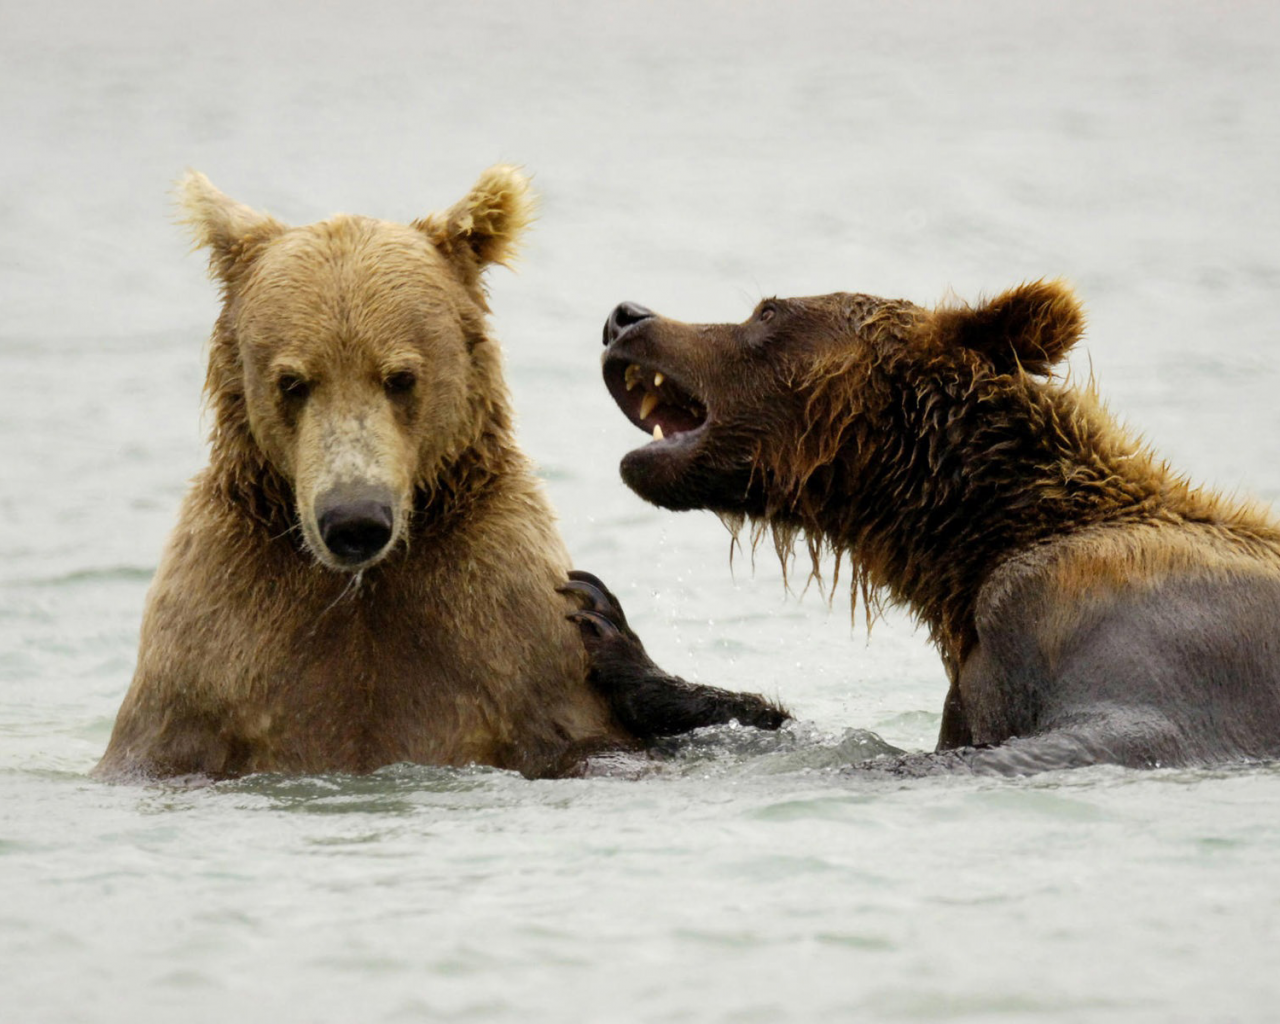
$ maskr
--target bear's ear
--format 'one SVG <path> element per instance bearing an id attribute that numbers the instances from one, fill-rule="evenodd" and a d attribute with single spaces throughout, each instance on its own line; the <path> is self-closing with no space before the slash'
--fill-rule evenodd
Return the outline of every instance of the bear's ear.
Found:
<path id="1" fill-rule="evenodd" d="M 210 248 L 210 271 L 229 285 L 253 262 L 261 246 L 284 231 L 286 226 L 274 218 L 235 201 L 223 194 L 200 172 L 189 169 L 177 186 L 177 198 L 184 214 L 181 221 L 191 229 L 196 246 Z"/>
<path id="2" fill-rule="evenodd" d="M 475 286 L 482 271 L 493 262 L 508 265 L 516 253 L 519 238 L 534 216 L 536 205 L 527 177 L 514 166 L 496 165 L 483 172 L 467 196 L 442 213 L 433 214 L 414 222 L 412 226 L 426 234 L 431 241 L 455 266 L 467 286 Z"/>
<path id="3" fill-rule="evenodd" d="M 1069 286 L 1060 281 L 1037 281 L 1008 290 L 989 302 L 976 307 L 940 308 L 934 312 L 934 329 L 939 342 L 946 345 L 959 345 L 982 354 L 1001 372 L 1011 372 L 1018 366 L 1031 374 L 1047 375 L 1079 339 L 1085 326 L 1081 304 Z"/>

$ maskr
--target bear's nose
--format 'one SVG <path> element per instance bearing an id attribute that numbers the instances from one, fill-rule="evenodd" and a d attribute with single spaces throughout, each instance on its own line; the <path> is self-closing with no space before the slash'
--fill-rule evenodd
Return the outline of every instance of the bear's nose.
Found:
<path id="1" fill-rule="evenodd" d="M 630 302 L 623 302 L 614 309 L 605 324 L 603 335 L 603 342 L 606 347 L 617 339 L 629 328 L 640 322 L 655 316 L 654 312 L 636 303 Z"/>
<path id="2" fill-rule="evenodd" d="M 393 518 L 391 505 L 381 501 L 364 499 L 333 505 L 321 511 L 317 518 L 317 523 L 323 543 L 339 561 L 355 565 L 368 561 L 384 549 L 392 536 Z"/>

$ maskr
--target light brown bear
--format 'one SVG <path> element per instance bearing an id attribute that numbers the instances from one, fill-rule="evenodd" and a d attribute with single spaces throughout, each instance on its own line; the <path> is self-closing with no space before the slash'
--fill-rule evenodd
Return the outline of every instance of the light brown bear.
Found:
<path id="1" fill-rule="evenodd" d="M 772 531 L 783 553 L 802 535 L 815 555 L 827 549 L 851 561 L 858 589 L 907 606 L 929 629 L 950 679 L 937 752 L 902 757 L 890 766 L 903 773 L 954 768 L 1014 772 L 1106 762 L 1145 766 L 1280 757 L 1280 527 L 1268 510 L 1194 488 L 1119 427 L 1088 390 L 1053 381 L 1053 370 L 1079 338 L 1084 321 L 1076 297 L 1061 283 L 1041 282 L 1017 287 L 980 306 L 930 308 L 853 293 L 766 301 L 742 324 L 688 325 L 624 302 L 605 326 L 604 381 L 625 415 L 655 439 L 622 459 L 622 477 L 643 498 L 670 509 L 706 508 Z M 595 587 L 589 644 L 597 670 L 641 706 L 667 691 L 669 677 L 649 661 L 606 590 Z"/>
<path id="2" fill-rule="evenodd" d="M 194 171 L 181 184 L 181 201 L 198 243 L 206 247 L 225 302 L 211 339 L 206 390 L 213 414 L 210 461 L 187 496 L 147 600 L 136 672 L 97 773 L 105 778 L 199 776 L 219 779 L 254 772 L 364 772 L 401 760 L 436 765 L 485 764 L 543 777 L 571 771 L 592 751 L 636 745 L 636 736 L 589 683 L 571 597 L 555 593 L 570 565 L 542 490 L 516 443 L 498 346 L 487 333 L 483 270 L 508 260 L 533 211 L 527 180 L 513 167 L 486 170 L 468 195 L 447 211 L 404 225 L 348 215 L 294 228 L 229 199 Z M 746 716 L 765 702 L 728 694 L 706 721 Z"/>

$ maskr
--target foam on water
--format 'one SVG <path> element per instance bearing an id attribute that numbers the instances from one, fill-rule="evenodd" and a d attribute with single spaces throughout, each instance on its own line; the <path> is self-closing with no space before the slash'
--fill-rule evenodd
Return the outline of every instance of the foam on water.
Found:
<path id="1" fill-rule="evenodd" d="M 644 506 L 617 481 L 616 460 L 642 439 L 613 408 L 598 377 L 599 326 L 614 303 L 629 298 L 686 320 L 740 319 L 762 294 L 860 290 L 930 302 L 952 289 L 970 299 L 1031 277 L 1066 275 L 1082 289 L 1092 325 L 1074 368 L 1194 479 L 1280 497 L 1280 360 L 1276 360 L 1280 15 L 1268 5 L 1131 4 L 717 3 L 345 5 L 52 1 L 5 8 L 0 61 L 0 725 L 0 1004 L 13 1020 L 703 1021 L 922 1020 L 1268 1020 L 1280 996 L 1280 772 L 1273 766 L 1137 773 L 1104 767 L 1019 780 L 850 776 L 839 768 L 888 749 L 931 746 L 946 685 L 926 640 L 895 612 L 866 632 L 845 595 L 787 594 L 771 558 L 728 560 L 728 536 L 711 515 L 672 515 Z M 776 736 L 723 727 L 563 782 L 530 782 L 502 772 L 393 766 L 366 778 L 253 778 L 215 786 L 111 787 L 88 780 L 131 674 L 143 594 L 186 482 L 204 461 L 198 412 L 202 349 L 217 301 L 166 206 L 166 189 L 188 164 L 243 201 L 301 222 L 343 209 L 406 220 L 453 201 L 487 163 L 513 159 L 533 170 L 544 204 L 518 277 L 499 271 L 490 282 L 525 446 L 541 464 L 576 562 L 612 584 L 658 662 L 691 678 L 768 692 L 800 718 Z"/>

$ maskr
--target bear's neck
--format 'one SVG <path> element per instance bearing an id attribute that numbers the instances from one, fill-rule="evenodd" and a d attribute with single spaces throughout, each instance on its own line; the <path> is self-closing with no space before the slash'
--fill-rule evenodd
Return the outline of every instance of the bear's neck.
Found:
<path id="1" fill-rule="evenodd" d="M 909 370 L 890 380 L 878 410 L 850 425 L 834 459 L 810 475 L 791 508 L 799 526 L 850 557 L 861 584 L 909 607 L 927 625 L 946 658 L 957 666 L 975 641 L 974 612 L 979 590 L 994 569 L 1017 552 L 1080 528 L 1109 521 L 1174 520 L 1212 516 L 1212 504 L 1172 477 L 1116 425 L 1089 395 L 1045 384 L 1026 376 L 951 378 L 912 376 Z"/>
<path id="2" fill-rule="evenodd" d="M 448 533 L 477 519 L 501 492 L 524 486 L 533 475 L 527 460 L 515 446 L 508 415 L 504 414 L 461 451 L 451 456 L 431 474 L 430 484 L 416 488 L 411 541 L 428 538 L 438 542 Z"/>

